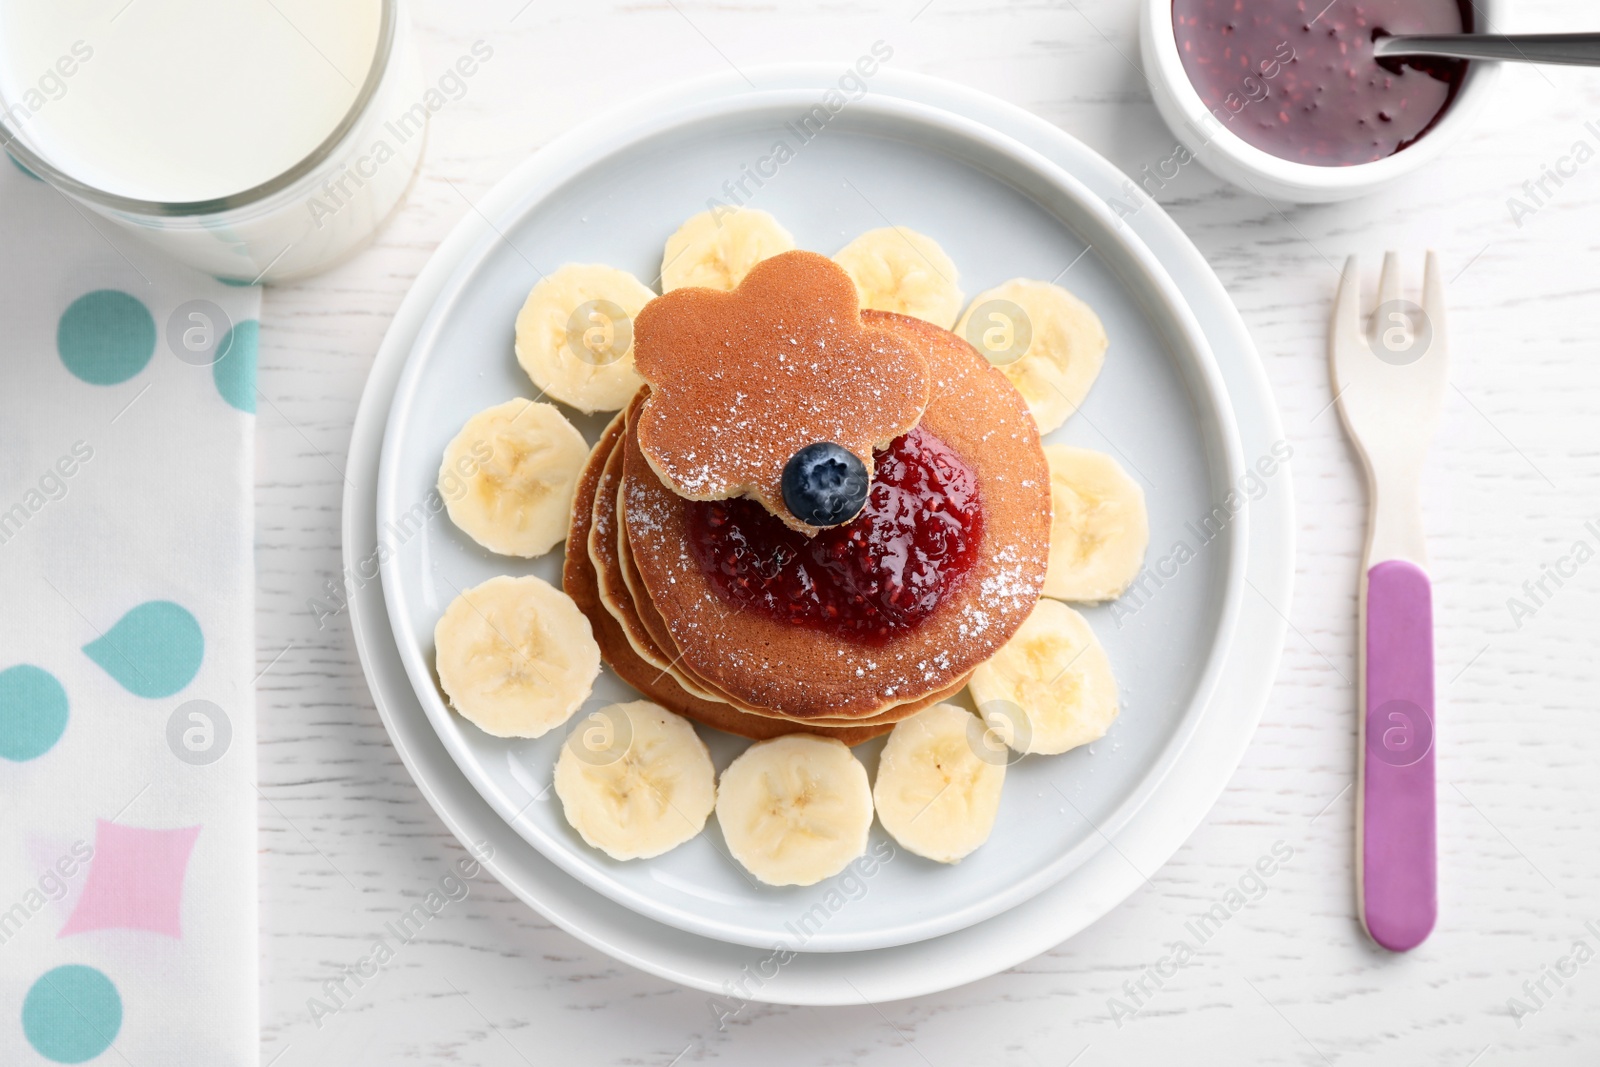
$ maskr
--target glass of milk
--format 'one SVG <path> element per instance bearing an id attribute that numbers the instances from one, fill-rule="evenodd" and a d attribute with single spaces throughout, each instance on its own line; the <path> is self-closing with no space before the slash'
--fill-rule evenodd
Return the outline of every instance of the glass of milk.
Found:
<path id="1" fill-rule="evenodd" d="M 429 110 L 419 76 L 404 0 L 0 0 L 0 141 L 18 164 L 86 207 L 134 231 L 178 259 L 226 280 L 248 283 L 289 280 L 327 268 L 363 246 L 398 205 L 420 164 Z"/>

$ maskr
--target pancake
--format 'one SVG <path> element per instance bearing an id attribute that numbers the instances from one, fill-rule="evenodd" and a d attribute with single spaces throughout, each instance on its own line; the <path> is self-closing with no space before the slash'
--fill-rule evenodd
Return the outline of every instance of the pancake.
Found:
<path id="1" fill-rule="evenodd" d="M 595 505 L 614 496 L 620 478 L 622 453 L 617 448 L 621 440 L 621 433 L 611 434 L 612 427 L 620 424 L 625 428 L 625 412 L 621 411 L 598 443 L 590 465 L 598 463 L 598 472 L 591 478 L 587 469 L 583 476 L 591 483 L 588 494 L 580 492 L 575 496 L 573 530 L 578 528 L 579 513 L 583 499 L 587 494 L 591 513 L 584 547 L 597 574 L 597 591 L 603 599 L 619 591 L 620 575 L 608 574 L 614 561 L 607 556 L 611 543 L 611 527 L 614 523 L 614 508 L 597 509 Z"/>
<path id="2" fill-rule="evenodd" d="M 726 704 L 702 700 L 685 692 L 670 676 L 645 662 L 634 652 L 619 623 L 600 603 L 596 572 L 586 552 L 568 550 L 563 569 L 563 588 L 590 621 L 603 658 L 627 684 L 656 703 L 701 724 L 755 741 L 802 731 L 839 739 L 850 747 L 888 732 L 893 725 L 860 725 L 845 727 L 811 726 L 743 713 Z M 587 541 L 595 494 L 603 468 L 602 460 L 622 437 L 623 420 L 621 414 L 605 429 L 579 479 L 568 546 L 582 545 Z"/>
<path id="3" fill-rule="evenodd" d="M 621 528 L 621 501 L 608 511 L 600 494 L 607 491 L 621 458 L 619 440 L 598 482 L 590 535 L 590 557 L 599 575 L 600 599 L 621 625 L 622 631 L 638 657 L 668 673 L 686 693 L 703 700 L 727 704 L 740 713 L 786 720 L 790 718 L 776 711 L 740 703 L 685 669 L 681 655 L 632 566 L 627 539 L 616 534 Z M 876 715 L 841 718 L 817 717 L 805 721 L 817 726 L 890 725 L 960 691 L 966 683 L 965 675 L 946 690 L 907 704 L 887 705 Z M 622 414 L 626 424 L 639 411 L 638 398 Z"/>
<path id="4" fill-rule="evenodd" d="M 657 642 L 666 641 L 674 656 L 667 670 L 685 690 L 703 695 L 727 704 L 742 713 L 788 721 L 800 721 L 820 727 L 849 725 L 890 726 L 933 704 L 953 697 L 965 687 L 969 676 L 963 675 L 945 689 L 910 702 L 886 705 L 870 716 L 845 717 L 822 716 L 805 719 L 797 719 L 772 709 L 749 705 L 719 690 L 707 680 L 687 670 L 681 651 L 671 644 L 671 638 L 664 622 L 648 598 L 637 593 L 644 587 L 632 562 L 627 538 L 619 538 L 617 553 L 631 598 L 626 609 L 636 612 L 645 628 Z"/>
<path id="5" fill-rule="evenodd" d="M 645 626 L 631 602 L 631 595 L 625 584 L 617 553 L 617 514 L 614 500 L 621 470 L 620 433 L 594 485 L 588 548 L 590 563 L 596 573 L 597 594 L 602 604 L 620 626 L 623 634 L 637 656 L 660 671 L 669 671 L 676 651 L 669 652 Z M 678 678 L 679 684 L 692 696 L 709 701 L 719 700 L 717 695 Z M 618 416 L 625 429 L 627 414 L 635 409 L 641 396 Z"/>
<path id="6" fill-rule="evenodd" d="M 1014 386 L 960 337 L 931 324 L 890 313 L 866 311 L 863 320 L 913 339 L 929 354 L 930 397 L 920 425 L 956 453 L 976 473 L 985 517 L 973 568 L 918 625 L 879 644 L 863 645 L 821 630 L 787 624 L 758 611 L 733 608 L 713 587 L 685 546 L 690 504 L 664 484 L 643 454 L 632 426 L 623 436 L 623 474 L 619 497 L 629 554 L 644 595 L 634 597 L 641 610 L 647 600 L 658 614 L 667 639 L 660 646 L 677 651 L 676 668 L 739 707 L 763 708 L 794 719 L 864 719 L 947 690 L 1000 648 L 1028 616 L 1042 589 L 1048 553 L 1051 512 L 1048 470 L 1036 427 Z"/>
<path id="7" fill-rule="evenodd" d="M 587 542 L 590 565 L 596 574 L 596 591 L 603 605 L 618 623 L 640 657 L 663 671 L 670 662 L 636 617 L 621 606 L 631 596 L 625 587 L 616 552 L 615 527 L 615 507 L 595 506 L 614 496 L 620 480 L 622 453 L 614 448 L 601 467 L 591 505 L 590 527 Z"/>
<path id="8" fill-rule="evenodd" d="M 828 715 L 801 719 L 766 707 L 747 704 L 732 696 L 689 669 L 681 650 L 674 647 L 675 658 L 666 669 L 683 688 L 705 694 L 747 714 L 790 721 L 800 721 L 816 726 L 891 726 L 940 701 L 947 701 L 965 688 L 970 671 L 937 692 L 900 704 L 886 704 L 871 715 L 840 717 Z M 663 621 L 648 597 L 630 599 L 630 607 L 645 619 L 645 627 L 652 633 L 661 633 L 663 640 L 672 641 Z M 634 567 L 625 536 L 618 545 L 618 554 L 622 562 L 622 570 L 630 589 L 642 589 L 642 582 Z"/>
<path id="9" fill-rule="evenodd" d="M 749 496 L 794 529 L 815 533 L 789 510 L 780 491 L 783 468 L 796 451 L 819 442 L 832 442 L 854 453 L 871 473 L 874 452 L 917 425 L 931 391 L 925 338 L 861 318 L 854 282 L 838 264 L 814 252 L 790 251 L 759 262 L 732 293 L 693 287 L 677 288 L 649 302 L 633 320 L 635 367 L 651 391 L 635 422 L 641 451 L 662 481 L 681 497 L 704 501 Z"/>
<path id="10" fill-rule="evenodd" d="M 575 501 L 574 522 L 577 517 L 577 507 L 584 498 L 592 498 L 588 538 L 589 568 L 595 575 L 595 593 L 600 603 L 619 627 L 620 634 L 635 658 L 654 671 L 647 678 L 651 685 L 660 684 L 664 676 L 691 697 L 703 702 L 727 704 L 719 695 L 700 687 L 674 671 L 671 659 L 677 655 L 675 649 L 669 654 L 659 643 L 658 636 L 647 629 L 640 617 L 624 579 L 616 536 L 617 512 L 614 503 L 607 506 L 606 501 L 613 498 L 620 475 L 621 454 L 617 447 L 621 439 L 620 433 L 612 443 L 613 452 L 600 467 L 600 473 Z M 631 407 L 617 416 L 623 422 Z"/>
<path id="11" fill-rule="evenodd" d="M 646 598 L 643 610 L 636 599 L 641 595 L 639 582 L 630 582 L 624 555 L 627 546 L 618 535 L 621 525 L 616 504 L 616 489 L 621 483 L 622 454 L 620 437 L 598 480 L 589 535 L 589 559 L 595 569 L 600 601 L 622 627 L 622 633 L 641 660 L 671 674 L 685 692 L 704 701 L 729 702 L 720 693 L 675 669 L 678 654 Z M 643 389 L 621 415 L 625 426 L 643 398 Z"/>

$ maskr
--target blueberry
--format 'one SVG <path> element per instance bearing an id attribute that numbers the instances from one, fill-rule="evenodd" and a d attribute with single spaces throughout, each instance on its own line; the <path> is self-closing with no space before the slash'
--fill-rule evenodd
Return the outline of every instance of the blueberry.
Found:
<path id="1" fill-rule="evenodd" d="M 816 527 L 834 526 L 850 521 L 861 511 L 867 499 L 870 484 L 866 468 L 858 457 L 840 445 L 830 442 L 819 442 L 805 447 L 793 455 L 784 466 L 781 482 L 783 498 L 790 511 L 803 522 Z"/>

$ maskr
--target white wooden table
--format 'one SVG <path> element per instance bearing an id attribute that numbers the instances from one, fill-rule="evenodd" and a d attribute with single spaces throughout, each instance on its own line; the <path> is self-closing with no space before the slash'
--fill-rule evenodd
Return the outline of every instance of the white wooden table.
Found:
<path id="1" fill-rule="evenodd" d="M 1581 141 L 1600 150 L 1600 72 L 1508 69 L 1496 107 L 1446 158 L 1391 193 L 1347 205 L 1280 209 L 1189 166 L 1157 196 L 1212 262 L 1253 331 L 1292 441 L 1300 558 L 1290 634 L 1275 691 L 1252 747 L 1201 831 L 1128 902 L 1073 941 L 1001 976 L 940 995 L 875 1008 L 747 1010 L 719 1033 L 702 995 L 644 975 L 591 951 L 482 878 L 336 1015 L 314 1022 L 307 1000 L 365 953 L 385 924 L 431 889 L 460 850 L 404 771 L 372 706 L 344 617 L 319 625 L 307 603 L 338 570 L 343 459 L 364 378 L 391 315 L 431 251 L 476 198 L 541 144 L 600 109 L 661 85 L 729 67 L 799 59 L 852 59 L 880 37 L 894 45 L 894 66 L 956 79 L 1025 106 L 1078 136 L 1131 174 L 1174 148 L 1138 72 L 1133 0 L 996 3 L 985 0 L 721 1 L 425 0 L 416 9 L 425 74 L 436 78 L 479 38 L 495 49 L 462 98 L 434 116 L 425 167 L 402 213 L 370 249 L 330 275 L 266 292 L 260 389 L 257 528 L 264 1061 L 287 1067 L 361 1063 L 1042 1065 L 1132 1063 L 1592 1064 L 1600 1060 L 1600 960 L 1551 979 L 1578 939 L 1600 954 L 1600 597 L 1600 563 L 1585 563 L 1537 606 L 1523 589 L 1583 542 L 1600 550 L 1585 522 L 1600 515 L 1600 157 L 1584 163 L 1519 224 L 1507 201 Z M 1373 948 L 1357 925 L 1352 877 L 1355 590 L 1364 519 L 1363 482 L 1330 405 L 1323 340 L 1327 308 L 1344 256 L 1403 249 L 1416 270 L 1425 246 L 1441 253 L 1450 282 L 1453 384 L 1426 491 L 1438 613 L 1441 922 L 1430 942 L 1403 958 Z M 1127 1019 L 1110 1003 L 1168 953 L 1189 919 L 1211 905 L 1280 840 L 1294 853 L 1265 891 Z M 1600 18 L 1577 0 L 1520 3 L 1510 30 L 1596 29 Z M 1511 997 L 1539 1009 L 1515 1019 Z M 1537 609 L 1516 619 L 1510 597 Z"/>

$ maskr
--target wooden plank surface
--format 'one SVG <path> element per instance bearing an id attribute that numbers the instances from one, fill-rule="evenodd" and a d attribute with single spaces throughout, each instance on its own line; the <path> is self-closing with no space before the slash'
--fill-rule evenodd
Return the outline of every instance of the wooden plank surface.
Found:
<path id="1" fill-rule="evenodd" d="M 1022 105 L 1076 135 L 1131 173 L 1174 148 L 1137 69 L 1137 8 L 1130 0 L 842 2 L 426 0 L 415 7 L 424 75 L 441 73 L 481 38 L 495 55 L 433 121 L 424 169 L 400 215 L 369 250 L 331 274 L 266 292 L 261 351 L 257 527 L 264 1063 L 671 1064 L 1066 1065 L 1163 1062 L 1281 1064 L 1591 1064 L 1600 1056 L 1600 961 L 1548 978 L 1578 940 L 1599 954 L 1600 690 L 1600 564 L 1581 566 L 1531 617 L 1515 618 L 1507 603 L 1581 540 L 1600 548 L 1584 523 L 1600 515 L 1600 159 L 1581 166 L 1534 215 L 1514 219 L 1507 200 L 1581 140 L 1600 149 L 1600 75 L 1580 70 L 1507 69 L 1491 112 L 1443 159 L 1385 195 L 1343 205 L 1278 208 L 1188 165 L 1157 197 L 1211 261 L 1254 334 L 1293 442 L 1299 557 L 1292 626 L 1277 685 L 1251 750 L 1202 828 L 1131 900 L 1079 937 L 1008 973 L 949 993 L 874 1008 L 751 1008 L 719 1032 L 703 995 L 630 970 L 555 929 L 483 878 L 333 1015 L 314 1019 L 310 1002 L 461 855 L 398 761 L 368 696 L 345 617 L 320 620 L 307 604 L 338 571 L 344 459 L 362 383 L 391 315 L 434 247 L 486 190 L 542 143 L 602 108 L 675 81 L 736 66 L 801 59 L 852 59 L 879 37 L 894 44 L 896 67 L 949 77 Z M 1357 465 L 1329 403 L 1322 334 L 1343 257 L 1436 247 L 1450 277 L 1454 381 L 1426 486 L 1438 625 L 1441 926 L 1425 947 L 1401 959 L 1370 946 L 1353 917 L 1355 588 L 1366 500 Z M 1185 927 L 1280 841 L 1293 853 L 1264 891 L 1126 1019 L 1115 1004 L 1185 936 Z M 1592 11 L 1574 0 L 1518 4 L 1509 30 L 1594 29 Z M 1544 1007 L 1517 1019 L 1508 1002 L 1544 981 Z"/>

